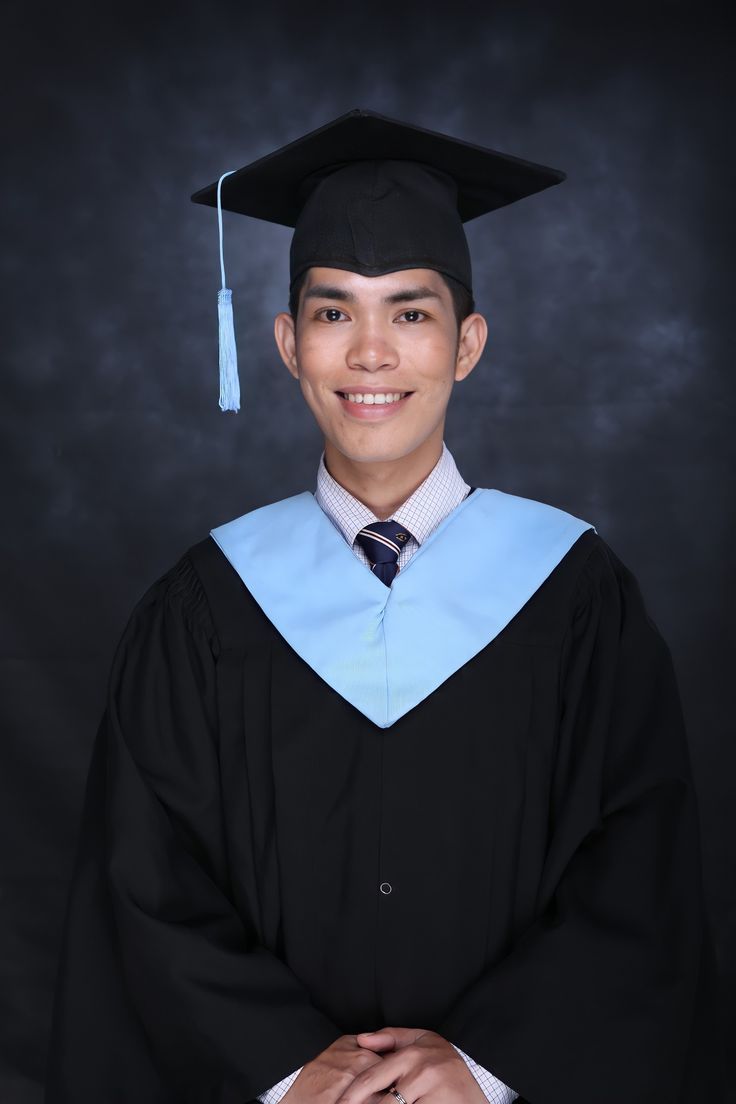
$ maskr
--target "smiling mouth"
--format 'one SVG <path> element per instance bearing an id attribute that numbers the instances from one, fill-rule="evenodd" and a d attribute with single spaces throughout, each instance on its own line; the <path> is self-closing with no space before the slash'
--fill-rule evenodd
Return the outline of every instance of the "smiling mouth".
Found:
<path id="1" fill-rule="evenodd" d="M 355 404 L 362 405 L 390 405 L 404 399 L 412 394 L 412 391 L 402 392 L 378 393 L 348 393 L 337 391 L 338 396 Z M 398 400 L 392 396 L 399 395 Z"/>

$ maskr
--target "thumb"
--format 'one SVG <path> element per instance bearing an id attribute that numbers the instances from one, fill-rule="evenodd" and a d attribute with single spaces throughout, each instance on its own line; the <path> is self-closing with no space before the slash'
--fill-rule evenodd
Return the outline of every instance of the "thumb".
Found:
<path id="1" fill-rule="evenodd" d="M 387 1031 L 360 1032 L 356 1037 L 356 1040 L 360 1046 L 367 1048 L 375 1048 L 380 1049 L 393 1048 L 395 1044 L 395 1040 L 391 1033 Z"/>
<path id="2" fill-rule="evenodd" d="M 426 1032 L 422 1029 L 388 1026 L 376 1032 L 361 1033 L 356 1037 L 360 1045 L 370 1046 L 372 1040 L 381 1039 L 381 1045 L 385 1045 L 390 1038 L 392 1045 L 398 1049 L 414 1043 Z"/>

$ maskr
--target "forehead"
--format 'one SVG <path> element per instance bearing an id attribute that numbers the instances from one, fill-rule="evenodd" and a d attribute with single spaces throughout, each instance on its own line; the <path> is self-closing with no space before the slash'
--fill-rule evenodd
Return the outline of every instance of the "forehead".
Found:
<path id="1" fill-rule="evenodd" d="M 397 270 L 377 276 L 366 276 L 356 272 L 323 266 L 315 266 L 308 269 L 304 285 L 305 292 L 318 285 L 344 290 L 357 297 L 373 297 L 380 298 L 397 291 L 425 287 L 443 298 L 449 297 L 449 290 L 440 273 L 434 269 L 418 268 Z"/>

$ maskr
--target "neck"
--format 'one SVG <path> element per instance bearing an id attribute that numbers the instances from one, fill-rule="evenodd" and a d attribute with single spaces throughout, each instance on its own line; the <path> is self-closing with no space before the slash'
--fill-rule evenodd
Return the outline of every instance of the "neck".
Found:
<path id="1" fill-rule="evenodd" d="M 402 505 L 427 477 L 439 461 L 443 446 L 443 425 L 439 425 L 438 431 L 429 438 L 417 449 L 408 455 L 392 460 L 363 462 L 354 460 L 339 451 L 326 439 L 324 445 L 324 461 L 328 472 L 339 484 L 371 510 L 379 520 L 388 520 L 398 508 Z"/>

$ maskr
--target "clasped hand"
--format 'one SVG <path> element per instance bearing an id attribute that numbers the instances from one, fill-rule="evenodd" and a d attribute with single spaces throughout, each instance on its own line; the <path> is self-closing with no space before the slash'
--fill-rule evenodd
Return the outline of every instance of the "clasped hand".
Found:
<path id="1" fill-rule="evenodd" d="M 376 1032 L 342 1036 L 306 1065 L 283 1098 L 283 1104 L 395 1104 L 395 1096 L 385 1094 L 394 1086 L 409 1104 L 486 1104 L 486 1097 L 461 1056 L 447 1040 L 435 1032 L 418 1028 L 386 1027 Z"/>

